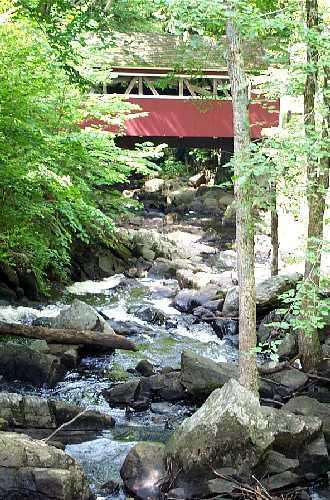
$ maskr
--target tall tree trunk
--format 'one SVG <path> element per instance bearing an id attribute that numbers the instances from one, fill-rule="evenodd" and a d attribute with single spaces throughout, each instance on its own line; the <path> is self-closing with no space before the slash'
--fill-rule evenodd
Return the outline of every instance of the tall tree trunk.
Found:
<path id="1" fill-rule="evenodd" d="M 236 213 L 236 238 L 238 266 L 239 300 L 239 363 L 240 383 L 247 388 L 258 393 L 258 381 L 256 359 L 253 349 L 256 345 L 256 300 L 254 266 L 254 228 L 252 207 L 247 198 L 248 186 L 243 186 L 236 180 L 235 185 Z M 228 69 L 230 78 L 233 108 L 234 135 L 235 163 L 235 178 L 240 179 L 242 175 L 241 167 L 250 154 L 250 133 L 248 109 L 248 83 L 245 72 L 241 49 L 240 37 L 232 21 L 228 20 L 226 32 L 228 44 Z"/>
<path id="2" fill-rule="evenodd" d="M 271 187 L 271 193 L 273 201 L 272 205 L 271 216 L 271 245 L 272 249 L 271 262 L 271 276 L 275 276 L 278 275 L 279 267 L 279 247 L 278 224 L 277 199 L 276 183 L 274 182 Z"/>
<path id="3" fill-rule="evenodd" d="M 304 276 L 307 293 L 304 299 L 302 316 L 305 320 L 313 311 L 314 306 L 313 293 L 317 293 L 317 288 L 320 283 L 321 254 L 323 234 L 323 223 L 325 208 L 325 199 L 329 176 L 329 171 L 324 162 L 318 162 L 311 151 L 307 158 L 307 192 L 309 219 L 308 224 L 308 232 Z M 318 27 L 318 0 L 306 0 L 305 6 L 306 10 L 306 22 L 309 33 L 307 45 L 307 63 L 308 73 L 306 79 L 304 93 L 304 113 L 305 133 L 309 143 L 309 148 L 312 148 L 312 144 L 315 139 L 316 130 L 315 117 L 315 101 L 318 71 L 317 72 L 318 56 L 318 51 L 313 42 L 313 38 Z M 298 335 L 299 345 L 299 353 L 304 371 L 316 371 L 321 359 L 321 348 L 317 331 L 307 333 L 302 331 Z M 327 127 L 324 119 L 323 128 Z"/>

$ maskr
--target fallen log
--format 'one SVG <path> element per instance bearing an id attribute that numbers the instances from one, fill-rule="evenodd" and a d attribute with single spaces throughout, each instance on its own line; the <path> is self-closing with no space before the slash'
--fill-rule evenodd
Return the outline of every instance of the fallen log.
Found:
<path id="1" fill-rule="evenodd" d="M 70 344 L 82 345 L 106 348 L 110 350 L 117 349 L 121 349 L 135 351 L 137 350 L 135 343 L 122 336 L 113 333 L 105 333 L 89 330 L 62 329 L 58 329 L 39 326 L 35 326 L 16 324 L 12 324 L 0 322 L 0 335 L 7 335 L 35 339 L 40 339 L 45 340 L 49 343 Z"/>

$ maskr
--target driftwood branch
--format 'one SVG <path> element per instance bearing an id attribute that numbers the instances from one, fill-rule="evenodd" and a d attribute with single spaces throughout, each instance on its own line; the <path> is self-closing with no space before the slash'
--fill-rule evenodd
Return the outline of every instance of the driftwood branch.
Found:
<path id="1" fill-rule="evenodd" d="M 136 351 L 136 347 L 134 343 L 126 338 L 117 334 L 98 332 L 90 330 L 58 329 L 39 326 L 35 326 L 16 324 L 12 324 L 0 322 L 0 336 L 3 335 L 16 336 L 20 337 L 45 340 L 49 343 L 72 344 L 108 348 L 109 350 L 120 349 Z"/>
<path id="2" fill-rule="evenodd" d="M 88 411 L 89 411 L 89 408 L 88 407 L 84 409 L 81 412 L 76 415 L 70 420 L 62 424 L 49 435 L 48 437 L 41 439 L 41 441 L 46 442 L 47 442 L 51 439 L 60 431 L 64 428 L 68 426 L 74 422 Z"/>

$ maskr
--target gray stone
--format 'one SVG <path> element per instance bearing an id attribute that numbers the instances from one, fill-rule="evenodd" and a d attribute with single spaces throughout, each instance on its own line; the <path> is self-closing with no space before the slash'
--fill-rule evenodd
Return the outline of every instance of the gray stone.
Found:
<path id="1" fill-rule="evenodd" d="M 322 422 L 322 427 L 327 443 L 330 444 L 330 404 L 320 402 L 313 398 L 305 396 L 297 396 L 299 397 L 292 398 L 287 404 L 283 406 L 283 410 L 293 413 L 297 415 L 311 416 L 318 417 Z"/>
<path id="2" fill-rule="evenodd" d="M 269 309 L 273 309 L 279 305 L 280 301 L 279 296 L 290 289 L 295 288 L 297 284 L 301 279 L 302 276 L 298 273 L 294 273 L 289 275 L 280 275 L 269 278 L 257 284 L 256 289 L 256 300 L 257 310 L 260 311 Z M 228 316 L 237 314 L 239 309 L 239 295 L 238 286 L 229 290 L 226 296 L 223 308 L 223 314 Z"/>
<path id="3" fill-rule="evenodd" d="M 39 352 L 33 349 L 26 344 L 19 344 L 10 342 L 6 343 L 1 342 L 0 345 L 0 374 L 7 380 L 19 380 L 29 382 L 36 385 L 41 385 L 45 383 L 49 385 L 54 385 L 64 375 L 65 371 L 58 358 L 52 355 L 43 352 Z"/>
<path id="4" fill-rule="evenodd" d="M 91 306 L 77 299 L 75 299 L 69 308 L 61 310 L 60 314 L 52 319 L 52 327 L 57 328 L 83 330 L 92 330 L 107 333 L 114 333 L 113 329 L 109 326 L 102 316 Z"/>
<path id="5" fill-rule="evenodd" d="M 142 335 L 146 333 L 153 334 L 153 329 L 145 325 L 141 325 L 141 324 L 134 321 L 125 320 L 125 321 L 109 319 L 108 323 L 115 332 L 116 334 L 121 335 L 127 336 L 136 335 Z"/>
<path id="6" fill-rule="evenodd" d="M 202 477 L 210 472 L 210 464 L 216 469 L 223 467 L 234 467 L 241 475 L 249 474 L 252 468 L 256 466 L 262 456 L 274 441 L 273 432 L 269 430 L 257 397 L 251 392 L 242 387 L 239 383 L 232 379 L 221 389 L 214 390 L 201 408 L 179 426 L 172 436 L 166 447 L 166 458 L 172 461 L 183 474 L 192 477 Z"/>
<path id="7" fill-rule="evenodd" d="M 129 405 L 133 403 L 135 399 L 135 394 L 140 382 L 140 379 L 134 379 L 127 382 L 118 384 L 112 387 L 108 390 L 103 390 L 103 395 L 108 402 L 112 405 Z"/>
<path id="8" fill-rule="evenodd" d="M 17 300 L 17 296 L 15 291 L 10 288 L 6 283 L 1 283 L 0 281 L 0 299 L 2 299 L 6 301 L 13 301 L 15 302 Z"/>
<path id="9" fill-rule="evenodd" d="M 229 289 L 226 294 L 222 310 L 222 314 L 225 316 L 236 316 L 238 315 L 239 307 L 239 302 L 238 287 L 236 286 Z"/>
<path id="10" fill-rule="evenodd" d="M 183 312 L 191 313 L 196 307 L 201 306 L 208 302 L 218 298 L 217 295 L 218 288 L 215 286 L 211 286 L 197 291 L 184 289 L 179 292 L 173 301 L 173 305 L 179 310 Z"/>
<path id="11" fill-rule="evenodd" d="M 294 486 L 298 484 L 300 480 L 300 476 L 290 471 L 286 471 L 279 474 L 274 475 L 267 479 L 261 482 L 268 491 L 272 491 L 285 488 L 290 486 Z"/>
<path id="12" fill-rule="evenodd" d="M 219 494 L 224 494 L 228 493 L 228 494 L 232 493 L 237 486 L 238 485 L 228 480 L 220 478 L 216 478 L 208 481 L 208 486 L 210 493 Z"/>
<path id="13" fill-rule="evenodd" d="M 180 372 L 173 371 L 168 373 L 161 373 L 145 378 L 141 378 L 140 384 L 134 398 L 138 401 L 140 399 L 144 400 L 147 399 L 151 401 L 155 399 L 166 401 L 178 401 L 186 398 L 187 394 L 181 382 Z"/>
<path id="14" fill-rule="evenodd" d="M 282 387 L 275 386 L 276 391 L 280 393 L 280 395 L 284 396 L 288 394 L 292 393 L 302 388 L 308 381 L 308 376 L 301 371 L 294 369 L 286 369 L 267 376 L 268 379 L 272 380 L 278 384 L 281 384 Z"/>
<path id="15" fill-rule="evenodd" d="M 297 336 L 294 332 L 290 332 L 286 334 L 285 334 L 283 338 L 282 337 L 281 342 L 278 346 L 278 348 L 277 352 L 280 360 L 289 360 L 293 358 L 298 354 L 298 341 Z"/>
<path id="16" fill-rule="evenodd" d="M 109 415 L 93 410 L 84 411 L 82 407 L 65 402 L 56 400 L 52 400 L 48 402 L 51 410 L 55 417 L 57 427 L 72 420 L 77 417 L 70 425 L 66 426 L 65 430 L 78 430 L 91 431 L 100 430 L 113 427 L 115 424 L 115 420 Z"/>
<path id="17" fill-rule="evenodd" d="M 181 358 L 181 383 L 190 394 L 197 396 L 207 396 L 215 389 L 221 387 L 232 378 L 237 378 L 238 374 L 238 369 L 236 365 L 225 363 L 217 363 L 205 357 L 199 356 L 191 351 L 183 351 Z"/>
<path id="18" fill-rule="evenodd" d="M 285 453 L 294 453 L 301 449 L 301 447 L 315 438 L 320 434 L 322 424 L 321 420 L 315 417 L 303 416 L 298 416 L 288 412 L 269 407 L 262 407 L 262 413 L 267 427 L 274 437 L 274 441 L 273 448 L 277 451 Z"/>
<path id="19" fill-rule="evenodd" d="M 271 337 L 272 339 L 277 338 L 282 331 L 275 328 L 269 325 L 272 323 L 279 323 L 283 319 L 282 315 L 275 310 L 270 312 L 264 317 L 263 317 L 258 328 L 257 333 L 258 342 L 263 343 L 269 341 Z"/>
<path id="20" fill-rule="evenodd" d="M 164 461 L 164 445 L 156 443 L 145 443 L 141 442 L 132 448 L 128 454 L 121 469 L 120 474 L 127 489 L 138 498 L 142 500 L 158 500 L 160 496 L 160 486 L 165 480 L 167 476 Z"/>
<path id="21" fill-rule="evenodd" d="M 79 415 L 79 417 L 65 430 L 98 430 L 114 426 L 114 418 L 93 410 L 86 411 L 82 414 L 83 408 L 63 401 L 49 401 L 38 396 L 25 396 L 13 393 L 0 392 L 0 417 L 7 421 L 8 425 L 11 429 L 52 429 L 57 427 Z"/>
<path id="22" fill-rule="evenodd" d="M 151 362 L 145 359 L 146 360 L 140 360 L 135 369 L 139 374 L 143 376 L 148 377 L 154 374 L 154 368 Z"/>
<path id="23" fill-rule="evenodd" d="M 161 191 L 165 184 L 165 180 L 158 178 L 155 178 L 145 181 L 144 188 L 146 192 L 152 193 L 156 192 Z"/>
<path id="24" fill-rule="evenodd" d="M 258 475 L 262 477 L 270 475 L 279 474 L 288 470 L 294 470 L 298 469 L 299 465 L 299 460 L 295 459 L 291 459 L 286 457 L 282 454 L 273 450 L 267 452 L 265 457 L 261 463 L 258 467 L 259 474 Z"/>
<path id="25" fill-rule="evenodd" d="M 29 343 L 29 347 L 37 352 L 50 353 L 50 349 L 46 341 L 47 340 L 41 340 L 37 339 L 39 340 L 34 340 Z"/>
<path id="26" fill-rule="evenodd" d="M 50 344 L 49 347 L 50 353 L 56 356 L 60 359 L 62 365 L 68 369 L 72 369 L 77 367 L 81 356 L 80 357 L 79 346 L 75 345 L 61 344 Z"/>
<path id="27" fill-rule="evenodd" d="M 35 441 L 24 435 L 7 432 L 0 432 L 0 495 L 8 499 L 15 492 L 15 498 L 26 498 L 27 491 L 30 498 L 42 498 L 46 500 L 91 500 L 92 496 L 87 481 L 81 468 L 72 458 L 63 451 L 40 441 Z"/>
<path id="28" fill-rule="evenodd" d="M 329 458 L 327 448 L 323 433 L 310 443 L 307 444 L 307 445 L 301 453 L 299 458 L 301 469 L 305 476 L 309 480 L 315 480 L 319 476 L 326 473 L 329 469 Z"/>

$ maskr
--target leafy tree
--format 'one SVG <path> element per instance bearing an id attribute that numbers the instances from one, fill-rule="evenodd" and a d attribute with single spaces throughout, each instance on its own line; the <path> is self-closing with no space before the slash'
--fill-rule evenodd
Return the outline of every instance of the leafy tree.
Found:
<path id="1" fill-rule="evenodd" d="M 79 88 L 70 82 L 67 74 L 61 67 L 54 52 L 41 32 L 28 21 L 9 19 L 0 25 L 0 56 L 2 63 L 0 69 L 1 86 L 0 91 L 1 112 L 0 119 L 0 184 L 1 242 L 0 260 L 19 266 L 27 266 L 35 272 L 40 284 L 45 287 L 48 275 L 58 278 L 66 278 L 69 267 L 72 241 L 77 238 L 86 242 L 93 241 L 109 246 L 113 243 L 113 221 L 110 214 L 105 214 L 98 203 L 98 189 L 109 189 L 113 184 L 124 181 L 131 172 L 136 171 L 144 173 L 154 166 L 151 160 L 154 152 L 141 149 L 134 151 L 123 151 L 115 145 L 115 133 L 104 132 L 101 128 L 80 128 L 79 123 L 91 117 L 115 121 L 119 126 L 131 111 L 130 105 L 117 99 L 93 99 L 82 94 Z M 114 197 L 113 212 L 118 208 L 118 200 Z"/>

